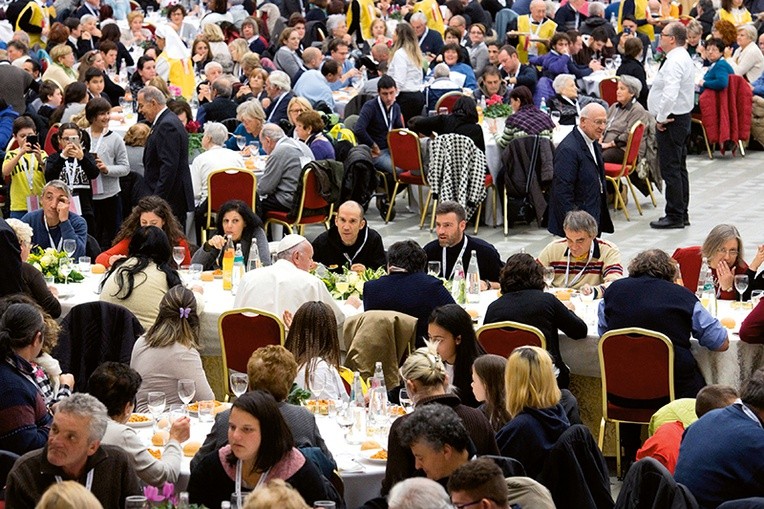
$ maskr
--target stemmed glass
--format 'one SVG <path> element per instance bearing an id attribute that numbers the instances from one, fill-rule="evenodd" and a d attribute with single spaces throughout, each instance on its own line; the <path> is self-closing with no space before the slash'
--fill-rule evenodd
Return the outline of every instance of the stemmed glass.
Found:
<path id="1" fill-rule="evenodd" d="M 60 274 L 64 275 L 65 279 L 65 284 L 68 284 L 68 275 L 72 272 L 73 268 L 72 261 L 68 258 L 61 258 L 59 261 L 58 270 Z"/>
<path id="2" fill-rule="evenodd" d="M 342 408 L 338 412 L 336 417 L 336 421 L 340 428 L 344 430 L 344 435 L 346 439 L 355 421 L 353 413 L 353 406 L 349 404 L 344 404 Z"/>
<path id="3" fill-rule="evenodd" d="M 175 246 L 177 247 L 173 247 L 173 251 L 172 255 L 177 267 L 180 268 L 181 264 L 185 257 L 185 248 L 184 248 L 180 246 Z"/>
<path id="4" fill-rule="evenodd" d="M 545 283 L 548 288 L 551 288 L 551 285 L 554 279 L 555 272 L 553 267 L 544 267 L 543 274 L 543 279 Z"/>
<path id="5" fill-rule="evenodd" d="M 439 261 L 429 261 L 428 264 L 428 274 L 434 277 L 438 277 L 440 275 L 441 269 L 441 262 Z"/>
<path id="6" fill-rule="evenodd" d="M 748 275 L 734 275 L 734 285 L 736 289 L 740 295 L 740 304 L 742 308 L 743 294 L 747 289 L 749 285 L 749 280 Z"/>
<path id="7" fill-rule="evenodd" d="M 318 402 L 320 396 L 324 389 L 325 385 L 325 380 L 315 373 L 309 384 L 309 388 L 314 397 L 314 399 Z M 318 413 L 318 404 L 316 407 L 316 413 Z"/>
<path id="8" fill-rule="evenodd" d="M 406 388 L 401 388 L 399 394 L 399 401 L 406 411 L 410 411 L 413 407 L 413 401 L 410 397 Z"/>
<path id="9" fill-rule="evenodd" d="M 178 395 L 180 399 L 184 404 L 184 409 L 188 412 L 188 405 L 194 397 L 195 393 L 195 384 L 194 380 L 188 379 L 180 379 L 178 382 Z"/>
<path id="10" fill-rule="evenodd" d="M 240 151 L 242 151 L 246 145 L 246 141 L 245 137 L 241 135 L 237 135 L 236 138 L 236 144 Z"/>
<path id="11" fill-rule="evenodd" d="M 231 373 L 229 378 L 230 382 L 231 389 L 237 398 L 241 396 L 247 390 L 248 384 L 248 378 L 246 374 L 242 373 Z"/>
<path id="12" fill-rule="evenodd" d="M 555 127 L 559 126 L 561 118 L 561 112 L 555 110 L 550 113 L 550 116 L 552 120 L 555 125 Z"/>
<path id="13" fill-rule="evenodd" d="M 155 423 L 156 423 L 159 417 L 164 410 L 166 402 L 166 396 L 164 392 L 149 392 L 147 398 L 147 403 L 150 413 L 151 413 Z"/>
<path id="14" fill-rule="evenodd" d="M 63 242 L 63 249 L 66 254 L 70 259 L 72 257 L 76 250 L 76 241 L 73 239 L 65 239 Z"/>

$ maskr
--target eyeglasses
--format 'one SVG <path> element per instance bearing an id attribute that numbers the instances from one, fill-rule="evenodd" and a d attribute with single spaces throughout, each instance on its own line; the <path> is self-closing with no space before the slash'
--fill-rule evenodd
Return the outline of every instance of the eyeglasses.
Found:
<path id="1" fill-rule="evenodd" d="M 305 110 L 301 108 L 299 109 L 293 109 L 289 110 L 289 113 L 301 113 L 305 111 Z"/>
<path id="2" fill-rule="evenodd" d="M 720 254 L 726 257 L 728 255 L 735 257 L 740 253 L 737 249 L 732 249 L 728 250 L 725 248 L 720 248 L 717 250 L 717 254 Z"/>

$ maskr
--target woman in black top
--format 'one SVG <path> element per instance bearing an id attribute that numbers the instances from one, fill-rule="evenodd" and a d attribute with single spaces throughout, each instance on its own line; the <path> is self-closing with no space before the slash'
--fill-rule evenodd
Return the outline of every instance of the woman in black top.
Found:
<path id="1" fill-rule="evenodd" d="M 552 294 L 544 292 L 543 268 L 531 255 L 523 253 L 510 256 L 501 272 L 500 281 L 502 296 L 488 307 L 484 321 L 487 324 L 503 321 L 514 321 L 533 326 L 541 330 L 546 340 L 546 348 L 552 356 L 556 367 L 559 371 L 557 381 L 559 388 L 567 388 L 569 384 L 569 370 L 562 359 L 559 346 L 558 329 L 572 339 L 581 339 L 586 337 L 588 331 L 586 323 L 570 310 Z"/>
<path id="2" fill-rule="evenodd" d="M 417 116 L 412 118 L 408 125 L 411 130 L 419 134 L 431 136 L 435 133 L 440 134 L 458 134 L 463 135 L 471 139 L 479 149 L 485 152 L 485 144 L 482 127 L 478 123 L 477 105 L 473 98 L 465 96 L 457 100 L 449 115 L 437 115 L 429 117 Z"/>
<path id="3" fill-rule="evenodd" d="M 637 38 L 630 38 L 624 44 L 624 58 L 616 73 L 617 76 L 626 75 L 632 76 L 640 81 L 642 87 L 637 100 L 644 108 L 647 108 L 648 87 L 646 81 L 646 74 L 644 66 L 639 60 L 643 51 L 642 41 Z"/>

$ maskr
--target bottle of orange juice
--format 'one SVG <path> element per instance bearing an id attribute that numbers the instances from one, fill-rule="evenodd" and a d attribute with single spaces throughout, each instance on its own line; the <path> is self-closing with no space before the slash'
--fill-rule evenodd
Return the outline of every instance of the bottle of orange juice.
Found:
<path id="1" fill-rule="evenodd" d="M 222 265 L 223 273 L 223 290 L 232 290 L 233 284 L 233 268 L 235 251 L 233 242 L 231 237 L 228 237 L 224 250 Z"/>

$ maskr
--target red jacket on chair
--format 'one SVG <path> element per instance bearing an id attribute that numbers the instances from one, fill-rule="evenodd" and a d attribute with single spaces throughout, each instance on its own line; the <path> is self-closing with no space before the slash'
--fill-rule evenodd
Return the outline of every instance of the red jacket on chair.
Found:
<path id="1" fill-rule="evenodd" d="M 724 149 L 724 143 L 728 141 L 736 142 L 740 140 L 747 141 L 750 135 L 752 112 L 752 91 L 747 81 L 742 77 L 730 74 L 728 87 L 720 91 L 715 91 L 707 89 L 700 95 L 699 102 L 701 117 L 708 138 L 708 142 L 712 144 L 717 143 Z"/>

